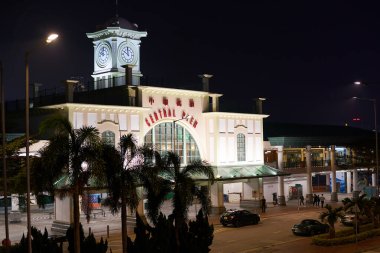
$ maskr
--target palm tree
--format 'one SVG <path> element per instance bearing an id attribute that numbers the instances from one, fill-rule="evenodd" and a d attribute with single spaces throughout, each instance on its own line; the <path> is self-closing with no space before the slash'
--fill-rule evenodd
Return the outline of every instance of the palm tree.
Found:
<path id="1" fill-rule="evenodd" d="M 179 156 L 173 152 L 167 152 L 167 154 L 161 159 L 155 161 L 156 166 L 158 166 L 160 175 L 165 179 L 171 181 L 174 194 L 172 200 L 173 210 L 172 214 L 174 218 L 175 226 L 177 249 L 178 253 L 180 249 L 180 232 L 187 219 L 188 208 L 192 204 L 194 197 L 201 196 L 202 192 L 197 190 L 195 177 L 200 176 L 204 176 L 213 183 L 214 177 L 213 169 L 207 162 L 198 160 L 192 162 L 181 168 L 181 164 Z M 208 206 L 207 198 L 202 198 L 202 208 L 207 210 Z M 151 201 L 158 201 L 148 198 L 148 203 Z"/>
<path id="2" fill-rule="evenodd" d="M 68 185 L 62 185 L 60 191 L 65 194 L 69 193 L 73 196 L 74 228 L 74 252 L 80 253 L 80 232 L 79 195 L 83 194 L 83 189 L 88 182 L 91 176 L 96 175 L 102 165 L 99 160 L 100 146 L 101 140 L 99 136 L 99 132 L 96 128 L 85 126 L 79 129 L 74 129 L 68 119 L 60 115 L 56 115 L 43 121 L 40 126 L 41 132 L 47 132 L 48 130 L 51 135 L 48 145 L 40 150 L 40 158 L 33 163 L 34 171 L 42 176 L 38 178 L 41 191 L 47 190 L 53 193 L 57 186 L 53 184 L 64 175 L 69 175 Z M 83 161 L 87 163 L 89 169 L 82 167 Z"/>
<path id="3" fill-rule="evenodd" d="M 375 228 L 378 228 L 379 226 L 380 209 L 380 198 L 378 197 L 372 197 L 371 200 L 373 208 L 372 207 L 373 213 L 373 223 Z"/>
<path id="4" fill-rule="evenodd" d="M 340 217 L 340 219 L 344 218 L 344 214 L 343 207 L 334 208 L 328 204 L 327 204 L 325 208 L 328 210 L 326 211 L 321 213 L 319 218 L 320 218 L 322 222 L 328 221 L 327 222 L 329 225 L 329 237 L 331 238 L 335 238 L 335 224 L 338 220 Z"/>
<path id="5" fill-rule="evenodd" d="M 157 225 L 158 219 L 160 214 L 159 211 L 161 207 L 165 200 L 165 198 L 172 190 L 172 185 L 171 181 L 165 178 L 161 175 L 165 168 L 163 165 L 162 157 L 159 153 L 150 147 L 144 147 L 144 157 L 146 157 L 144 164 L 140 169 L 140 180 L 143 187 L 146 193 L 147 202 L 146 204 L 147 216 L 150 221 L 155 225 Z"/>
<path id="6" fill-rule="evenodd" d="M 114 147 L 106 144 L 103 145 L 103 153 L 102 158 L 105 164 L 105 172 L 109 197 L 107 203 L 111 208 L 112 212 L 117 212 L 121 208 L 122 239 L 122 243 L 123 253 L 127 253 L 127 205 L 132 212 L 137 208 L 139 201 L 137 189 L 139 182 L 139 171 L 138 169 L 141 164 L 142 150 L 136 145 L 136 141 L 132 133 L 121 137 L 120 144 L 120 150 L 115 149 Z"/>
<path id="7" fill-rule="evenodd" d="M 349 199 L 351 198 L 346 198 L 341 201 L 344 205 L 344 210 L 346 211 L 353 208 L 357 208 L 359 210 L 355 210 L 355 223 L 354 229 L 356 229 L 360 230 L 360 223 L 358 219 L 358 215 L 365 215 L 373 220 L 372 204 L 371 201 L 366 198 L 366 194 L 362 194 L 357 198 Z M 359 211 L 358 214 L 356 211 Z"/>

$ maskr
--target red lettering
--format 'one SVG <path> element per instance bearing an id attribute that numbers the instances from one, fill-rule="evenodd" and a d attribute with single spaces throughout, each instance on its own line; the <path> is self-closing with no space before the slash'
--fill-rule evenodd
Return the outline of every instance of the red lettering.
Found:
<path id="1" fill-rule="evenodd" d="M 185 111 L 182 111 L 182 118 L 185 118 L 186 114 Z"/>
<path id="2" fill-rule="evenodd" d="M 160 117 L 161 119 L 162 117 L 162 113 L 160 109 L 158 110 Z"/>
<path id="3" fill-rule="evenodd" d="M 163 97 L 163 103 L 164 105 L 168 105 L 168 99 L 165 97 Z"/>
<path id="4" fill-rule="evenodd" d="M 182 102 L 180 98 L 177 98 L 176 101 L 176 105 L 178 106 L 182 106 Z"/>
<path id="5" fill-rule="evenodd" d="M 146 125 L 147 124 L 150 128 L 150 124 L 147 118 L 145 118 Z"/>
<path id="6" fill-rule="evenodd" d="M 171 109 L 168 109 L 168 117 L 171 117 Z"/>
<path id="7" fill-rule="evenodd" d="M 193 126 L 195 129 L 197 125 L 199 123 L 197 122 L 199 121 L 195 120 Z"/>
<path id="8" fill-rule="evenodd" d="M 166 118 L 167 117 L 167 113 L 165 108 L 163 108 L 164 117 Z"/>
<path id="9" fill-rule="evenodd" d="M 154 112 L 154 117 L 156 121 L 158 120 L 158 116 L 156 112 Z"/>
<path id="10" fill-rule="evenodd" d="M 192 116 L 190 119 L 190 124 L 192 124 L 194 119 Z"/>
<path id="11" fill-rule="evenodd" d="M 173 117 L 176 117 L 175 113 L 175 109 L 173 109 L 173 114 L 172 112 Z"/>
<path id="12" fill-rule="evenodd" d="M 154 121 L 154 120 L 151 114 L 149 116 L 152 123 L 153 125 Z"/>

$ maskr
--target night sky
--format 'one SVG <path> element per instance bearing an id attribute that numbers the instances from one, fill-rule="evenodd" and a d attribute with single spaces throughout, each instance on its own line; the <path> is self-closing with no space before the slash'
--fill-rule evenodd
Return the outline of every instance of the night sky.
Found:
<path id="1" fill-rule="evenodd" d="M 224 94 L 221 100 L 221 110 L 235 112 L 252 112 L 254 97 L 267 97 L 263 107 L 265 113 L 270 115 L 267 121 L 338 125 L 349 125 L 371 129 L 375 123 L 372 102 L 352 101 L 351 96 L 380 99 L 380 5 L 375 1 L 225 1 L 177 1 L 119 0 L 118 12 L 121 17 L 138 24 L 140 29 L 148 32 L 148 36 L 141 41 L 141 69 L 143 74 L 153 80 L 163 80 L 171 87 L 201 89 L 201 81 L 196 75 L 206 73 L 215 75 L 210 82 L 210 91 Z M 91 40 L 86 37 L 86 32 L 94 32 L 97 25 L 102 24 L 115 15 L 115 0 L 94 0 L 90 1 L 68 0 L 45 1 L 7 0 L 1 2 L 0 28 L 1 32 L 0 59 L 3 63 L 7 99 L 23 99 L 25 95 L 24 80 L 24 53 L 30 50 L 30 81 L 44 84 L 44 88 L 63 87 L 62 81 L 71 77 L 80 76 L 89 81 L 93 70 L 93 49 Z M 60 34 L 60 40 L 53 46 L 35 48 L 50 30 Z M 355 87 L 351 84 L 355 79 L 369 83 L 364 87 Z M 351 118 L 360 118 L 360 122 L 353 122 Z"/>

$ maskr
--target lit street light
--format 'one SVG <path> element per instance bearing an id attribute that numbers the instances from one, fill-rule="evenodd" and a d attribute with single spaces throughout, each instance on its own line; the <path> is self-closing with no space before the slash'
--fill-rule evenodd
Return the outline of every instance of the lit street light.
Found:
<path id="1" fill-rule="evenodd" d="M 29 149 L 29 111 L 30 107 L 29 96 L 29 56 L 32 51 L 26 51 L 25 54 L 25 133 L 26 139 L 25 143 L 26 147 L 26 163 L 27 185 L 27 195 L 26 199 L 27 211 L 27 235 L 28 249 L 28 253 L 32 253 L 31 240 L 31 221 L 30 198 L 30 172 Z M 50 34 L 45 41 L 49 44 L 54 41 L 58 38 L 58 34 Z"/>
<path id="2" fill-rule="evenodd" d="M 372 98 L 365 98 L 357 97 L 353 97 L 353 99 L 357 100 L 368 101 L 373 103 L 374 115 L 374 121 L 375 141 L 375 145 L 376 169 L 376 179 L 377 193 L 378 196 L 379 192 L 379 184 L 378 186 L 379 181 L 379 177 L 378 168 L 379 168 L 378 163 L 378 139 L 377 120 L 377 104 L 376 99 Z"/>

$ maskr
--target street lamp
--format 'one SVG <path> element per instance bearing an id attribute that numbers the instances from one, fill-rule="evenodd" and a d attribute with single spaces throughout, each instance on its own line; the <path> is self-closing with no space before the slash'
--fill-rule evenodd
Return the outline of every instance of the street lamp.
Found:
<path id="1" fill-rule="evenodd" d="M 26 163 L 27 185 L 27 195 L 26 199 L 27 213 L 27 235 L 28 249 L 28 253 L 32 253 L 31 240 L 31 221 L 30 198 L 30 172 L 29 149 L 29 111 L 30 107 L 29 100 L 29 56 L 31 51 L 26 51 L 25 54 L 25 134 L 26 142 L 25 140 L 26 150 Z M 49 44 L 54 41 L 58 38 L 58 34 L 49 34 L 45 41 L 48 45 Z"/>
<path id="2" fill-rule="evenodd" d="M 353 97 L 353 99 L 357 100 L 368 101 L 373 103 L 374 115 L 375 141 L 375 145 L 376 169 L 376 178 L 377 194 L 379 194 L 379 187 L 378 182 L 379 184 L 378 175 L 379 177 L 378 168 L 379 168 L 378 163 L 378 139 L 377 120 L 377 104 L 376 99 L 372 98 L 365 98 L 357 97 Z"/>
<path id="3" fill-rule="evenodd" d="M 2 141 L 2 150 L 3 172 L 3 181 L 4 179 L 3 186 L 4 208 L 5 230 L 5 248 L 6 252 L 9 252 L 10 243 L 9 236 L 9 232 L 8 211 L 8 205 L 7 184 L 7 179 L 6 150 L 5 117 L 5 104 L 4 85 L 2 77 L 3 77 L 3 71 L 2 62 L 0 62 L 0 76 L 1 108 L 1 119 Z"/>

